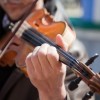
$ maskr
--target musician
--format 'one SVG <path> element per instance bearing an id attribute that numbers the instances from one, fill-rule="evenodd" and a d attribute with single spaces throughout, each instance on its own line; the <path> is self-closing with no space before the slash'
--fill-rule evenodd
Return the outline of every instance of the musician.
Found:
<path id="1" fill-rule="evenodd" d="M 28 100 L 26 99 L 33 100 L 31 99 L 36 100 L 39 98 L 40 100 L 68 100 L 66 99 L 70 100 L 70 97 L 71 93 L 65 89 L 65 85 L 64 83 L 66 72 L 67 69 L 66 69 L 65 65 L 60 62 L 59 61 L 59 56 L 57 52 L 56 48 L 53 47 L 47 44 L 43 44 L 43 45 L 36 47 L 33 52 L 32 52 L 27 56 L 26 60 L 27 70 L 31 83 L 29 81 L 18 68 L 14 65 L 11 67 L 8 66 L 4 67 L 0 66 L 0 100 Z M 14 22 L 14 23 L 21 19 L 24 15 L 25 13 L 28 9 L 36 0 L 0 0 L 0 7 L 1 5 L 0 14 L 0 37 L 5 34 L 5 31 L 10 22 Z M 65 50 L 68 51 L 68 47 L 69 48 L 71 43 L 74 39 L 75 38 L 75 34 L 69 33 L 66 34 L 72 34 L 72 39 L 70 43 L 65 43 L 63 40 L 62 36 L 58 35 L 57 35 L 56 39 L 56 43 L 60 46 Z M 37 4 L 36 9 L 38 9 L 40 3 L 39 2 L 43 3 L 42 0 L 38 1 Z M 33 85 L 31 85 L 32 82 Z"/>

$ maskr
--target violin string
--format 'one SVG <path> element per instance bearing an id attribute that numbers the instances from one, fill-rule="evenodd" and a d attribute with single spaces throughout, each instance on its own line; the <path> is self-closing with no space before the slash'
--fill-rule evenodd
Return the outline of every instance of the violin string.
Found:
<path id="1" fill-rule="evenodd" d="M 49 43 L 51 45 L 56 47 L 58 52 L 60 55 L 60 61 L 67 65 L 74 70 L 75 69 L 79 71 L 80 73 L 84 73 L 85 77 L 87 75 L 86 72 L 87 71 L 83 71 L 85 70 L 81 68 L 78 61 L 69 54 L 64 51 L 64 49 L 62 52 L 62 49 L 51 41 L 48 41 L 50 40 L 46 37 L 45 39 L 44 35 L 43 35 L 34 29 L 32 27 L 32 29 L 25 30 L 26 28 L 25 27 L 25 26 L 24 24 L 23 30 L 24 30 L 26 31 L 23 32 L 22 37 L 22 38 L 28 42 L 29 42 L 33 45 L 38 46 L 39 44 L 39 46 L 44 43 Z"/>
<path id="2" fill-rule="evenodd" d="M 39 32 L 32 28 L 33 29 L 31 29 L 33 33 L 33 30 L 36 35 L 38 34 L 40 38 L 41 36 L 42 38 L 43 39 L 47 42 L 53 46 L 55 46 L 56 47 L 58 52 L 60 56 L 60 61 L 64 63 L 70 67 L 73 68 L 73 66 L 76 70 L 80 70 L 80 72 L 84 73 L 84 76 L 86 74 L 84 70 L 79 66 L 79 62 L 73 57 L 62 49 L 58 46 L 59 45 L 53 44 L 55 43 L 50 40 L 45 36 L 39 33 Z M 39 38 L 39 40 L 40 40 L 40 39 Z"/>
<path id="3" fill-rule="evenodd" d="M 59 53 L 61 58 L 64 58 L 59 60 L 63 61 L 65 64 L 71 65 L 69 66 L 73 68 L 73 67 L 77 67 L 75 68 L 79 70 L 83 73 L 84 73 L 84 76 L 89 77 L 89 75 L 87 71 L 82 67 L 82 69 L 80 65 L 79 66 L 79 61 L 78 61 L 71 55 L 67 52 L 62 49 L 62 48 L 57 45 L 52 41 L 50 39 L 43 35 L 33 28 L 31 29 L 32 31 L 33 32 L 40 37 L 50 44 L 56 47 L 58 52 Z M 67 63 L 66 61 L 67 59 Z M 69 59 L 68 60 L 68 58 L 69 58 Z M 83 65 L 84 65 L 84 64 L 83 63 Z"/>
<path id="4" fill-rule="evenodd" d="M 42 41 L 40 41 L 41 39 L 39 37 L 35 36 L 35 38 L 32 39 L 33 36 L 33 32 L 32 33 L 29 30 L 24 33 L 23 36 L 25 36 L 26 37 L 26 41 L 30 42 L 31 43 L 33 44 L 36 45 L 36 42 L 38 45 L 40 45 L 45 42 L 47 43 L 47 41 L 45 41 L 43 42 L 43 40 Z M 79 70 L 80 68 L 79 68 L 79 65 L 78 68 L 75 66 L 74 62 L 72 62 L 70 61 L 70 58 L 68 59 L 68 56 L 67 58 L 69 62 L 69 64 L 68 64 L 68 62 L 66 63 L 66 60 L 64 56 L 62 61 L 63 61 L 63 63 L 64 63 L 70 66 L 71 68 L 76 67 L 75 69 L 77 70 Z M 80 70 L 81 73 L 82 69 Z M 25 33 L 26 33 L 26 36 L 25 36 Z M 35 42 L 32 41 L 34 40 Z M 29 34 L 30 32 L 31 34 Z M 29 35 L 31 36 L 29 37 Z M 39 40 L 37 40 L 39 38 Z M 64 54 L 64 55 L 66 55 Z M 24 38 L 25 39 L 25 38 Z M 35 39 L 35 40 L 34 40 Z M 39 42 L 40 41 L 40 42 Z M 72 60 L 73 61 L 73 60 Z M 74 66 L 73 66 L 74 65 Z M 73 66 L 73 67 L 72 66 Z"/>
<path id="5" fill-rule="evenodd" d="M 28 29 L 27 26 L 28 27 L 30 28 L 30 31 L 28 30 L 29 32 L 27 33 L 30 33 L 31 30 L 31 34 L 29 35 L 34 34 L 38 35 L 37 40 L 39 38 L 43 38 L 42 39 L 41 41 L 45 41 L 47 44 L 47 42 L 52 45 L 60 49 L 59 46 L 58 46 L 51 41 L 46 37 L 46 38 L 42 35 L 44 34 L 41 34 L 34 29 L 34 31 L 32 27 L 31 29 L 30 26 L 26 23 L 23 23 L 25 24 L 21 27 L 23 28 L 20 28 L 20 32 L 18 33 L 23 33 L 25 31 L 22 31 Z M 75 62 L 77 62 L 75 59 L 76 58 L 71 57 L 71 55 L 67 54 L 69 58 L 69 60 L 72 59 L 74 61 L 75 60 Z M 33 34 L 33 32 L 34 32 L 34 33 Z M 31 35 L 31 37 L 32 37 L 32 36 Z M 39 40 L 40 40 L 41 39 L 39 39 Z M 40 43 L 41 43 L 42 42 L 40 42 Z M 65 52 L 64 51 L 64 53 L 65 53 Z"/>
<path id="6" fill-rule="evenodd" d="M 34 34 L 36 34 L 37 35 L 38 34 L 38 36 L 45 40 L 43 40 L 50 44 L 50 45 L 55 46 L 57 49 L 58 50 L 58 53 L 62 54 L 61 53 L 64 53 L 64 52 L 59 52 L 62 51 L 60 50 L 60 47 L 55 44 L 54 44 L 54 42 L 51 41 L 49 41 L 49 39 L 44 37 L 42 34 L 38 34 L 38 32 L 35 30 L 34 29 L 31 29 L 33 33 L 34 32 Z M 75 61 L 74 61 L 74 59 L 69 56 L 69 55 L 66 55 L 67 56 L 68 61 L 71 59 L 72 59 L 72 62 L 70 62 L 74 64 Z M 62 58 L 63 56 L 61 57 L 63 60 L 63 61 L 67 59 Z M 66 63 L 65 61 L 64 63 Z M 72 66 L 72 64 L 71 65 Z M 59 50 L 60 50 L 60 51 Z M 74 62 L 73 61 L 74 61 Z M 68 62 L 67 62 L 68 63 Z M 70 64 L 69 65 L 70 65 Z"/>
<path id="7" fill-rule="evenodd" d="M 33 31 L 32 34 L 28 34 L 30 33 L 29 30 L 27 31 L 25 31 L 22 36 L 22 38 L 23 38 L 27 41 L 33 44 L 32 45 L 36 44 L 35 45 L 37 46 L 42 44 L 43 43 L 47 43 L 47 41 L 41 40 L 41 38 L 38 39 L 37 35 L 36 37 L 34 33 L 33 35 Z M 61 60 L 61 62 L 62 62 L 68 65 L 68 66 L 72 68 L 74 67 L 76 70 L 80 70 L 80 72 L 82 72 L 82 68 L 81 71 L 78 65 L 74 65 L 77 63 L 73 61 L 74 60 L 68 57 L 65 59 L 66 58 L 62 56 L 64 56 L 66 55 L 64 54 L 59 55 L 61 56 L 64 58 L 59 60 Z M 66 60 L 68 60 L 67 63 L 66 62 Z M 35 42 L 34 43 L 34 41 L 35 41 Z M 50 43 L 49 42 L 49 44 L 50 44 Z M 59 50 L 58 49 L 58 51 L 59 51 Z M 61 53 L 61 52 L 60 51 L 60 53 Z M 68 64 L 68 63 L 69 63 L 70 64 Z M 78 66 L 78 67 L 77 68 L 77 66 Z"/>

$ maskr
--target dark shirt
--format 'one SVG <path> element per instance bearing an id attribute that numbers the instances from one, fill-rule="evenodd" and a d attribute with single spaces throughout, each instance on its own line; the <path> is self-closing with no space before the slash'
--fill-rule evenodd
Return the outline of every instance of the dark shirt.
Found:
<path id="1" fill-rule="evenodd" d="M 3 86 L 9 77 L 12 72 L 15 68 L 16 67 L 1 67 L 0 65 L 0 90 L 1 90 Z"/>
<path id="2" fill-rule="evenodd" d="M 4 12 L 0 7 L 0 38 L 1 38 L 4 32 L 3 26 L 2 25 L 2 21 L 4 16 Z"/>
<path id="3" fill-rule="evenodd" d="M 12 72 L 15 68 L 16 67 L 7 67 L 9 66 L 5 67 L 0 66 L 0 91 L 1 89 L 8 78 Z M 0 40 L 5 33 L 5 31 L 2 24 L 3 18 L 5 14 L 3 10 L 0 8 Z"/>

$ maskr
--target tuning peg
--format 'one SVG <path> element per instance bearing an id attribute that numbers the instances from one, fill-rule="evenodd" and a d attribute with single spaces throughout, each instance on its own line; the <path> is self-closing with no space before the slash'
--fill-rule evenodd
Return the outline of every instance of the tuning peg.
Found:
<path id="1" fill-rule="evenodd" d="M 78 84 L 81 82 L 82 78 L 80 77 L 76 78 L 75 80 L 71 81 L 69 85 L 68 84 L 68 89 L 72 91 L 76 89 L 77 87 L 78 89 Z M 93 57 L 89 58 L 85 64 L 88 66 L 94 62 L 94 61 L 99 55 L 96 53 Z"/>
<path id="2" fill-rule="evenodd" d="M 85 63 L 87 66 L 93 63 L 94 61 L 99 55 L 96 53 L 93 57 L 89 58 L 87 62 Z"/>
<path id="3" fill-rule="evenodd" d="M 71 81 L 69 85 L 68 84 L 68 89 L 72 91 L 76 89 L 78 86 L 78 85 L 82 79 L 83 78 L 79 77 L 75 79 L 76 80 Z"/>
<path id="4" fill-rule="evenodd" d="M 88 66 L 94 62 L 94 60 L 99 56 L 96 52 L 96 54 L 88 60 L 85 64 Z M 90 91 L 86 93 L 82 100 L 88 100 L 93 96 L 94 92 Z"/>
<path id="5" fill-rule="evenodd" d="M 82 99 L 83 100 L 88 100 L 93 96 L 94 92 L 90 91 L 89 92 L 88 91 Z"/>

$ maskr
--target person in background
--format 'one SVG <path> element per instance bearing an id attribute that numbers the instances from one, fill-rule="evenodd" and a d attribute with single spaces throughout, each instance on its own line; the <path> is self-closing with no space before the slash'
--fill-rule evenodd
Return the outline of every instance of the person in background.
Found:
<path id="1" fill-rule="evenodd" d="M 0 100 L 28 100 L 26 99 L 33 100 L 39 100 L 37 99 L 44 100 L 71 100 L 69 99 L 73 98 L 73 100 L 79 99 L 73 95 L 75 95 L 74 92 L 72 96 L 71 92 L 67 89 L 66 91 L 65 82 L 64 84 L 65 79 L 65 75 L 67 79 L 66 84 L 67 86 L 67 80 L 69 83 L 68 79 L 72 79 L 66 74 L 66 70 L 68 71 L 65 66 L 65 65 L 60 62 L 59 61 L 59 56 L 57 52 L 56 48 L 53 47 L 47 44 L 43 44 L 43 45 L 36 47 L 33 51 L 33 52 L 28 55 L 26 59 L 27 71 L 29 76 L 29 79 L 28 78 L 26 78 L 24 74 L 17 68 L 15 64 L 11 67 L 7 66 L 4 67 L 0 66 Z M 41 8 L 43 6 L 47 7 L 47 3 L 46 1 L 38 0 L 0 0 L 0 37 L 1 37 L 6 34 L 6 29 L 9 25 L 10 22 L 16 22 L 22 18 L 28 8 L 36 1 L 37 1 L 36 10 L 39 7 Z M 70 46 L 70 44 L 66 43 L 63 41 L 63 37 L 61 35 L 57 35 L 56 39 L 56 43 L 60 46 L 65 50 L 68 51 L 68 49 Z M 69 33 L 66 34 L 72 34 L 72 37 L 71 44 L 74 40 L 75 36 L 76 35 L 69 32 Z M 42 4 L 42 6 L 40 7 L 40 4 Z M 65 44 L 67 44 L 67 48 L 66 46 Z M 31 80 L 31 84 L 29 80 Z M 44 1 L 45 5 L 43 3 Z M 55 52 L 50 52 L 53 51 Z"/>

